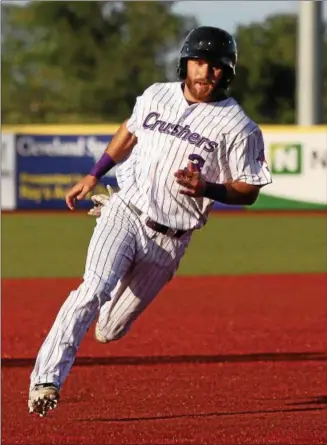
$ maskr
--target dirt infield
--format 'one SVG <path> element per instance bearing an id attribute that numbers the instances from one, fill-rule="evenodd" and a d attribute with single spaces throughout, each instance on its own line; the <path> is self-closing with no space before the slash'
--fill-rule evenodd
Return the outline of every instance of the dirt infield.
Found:
<path id="1" fill-rule="evenodd" d="M 140 318 L 126 337 L 109 345 L 100 345 L 93 340 L 93 326 L 82 343 L 75 365 L 62 390 L 62 399 L 57 409 L 44 419 L 29 416 L 27 409 L 28 381 L 36 353 L 68 291 L 80 281 L 75 279 L 12 280 L 4 279 L 2 285 L 2 444 L 194 444 L 327 444 L 326 422 L 327 396 L 326 363 L 327 280 L 325 275 L 268 275 L 266 276 L 175 278 Z"/>

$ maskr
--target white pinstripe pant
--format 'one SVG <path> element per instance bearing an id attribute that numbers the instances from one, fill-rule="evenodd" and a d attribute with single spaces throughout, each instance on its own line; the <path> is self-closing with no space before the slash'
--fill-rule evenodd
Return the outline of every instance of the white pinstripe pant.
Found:
<path id="1" fill-rule="evenodd" d="M 61 388 L 73 364 L 79 345 L 100 310 L 99 325 L 102 334 L 109 340 L 114 340 L 123 336 L 139 315 L 173 276 L 190 240 L 189 232 L 178 239 L 155 232 L 144 224 L 144 216 L 139 217 L 128 208 L 117 192 L 103 208 L 101 215 L 98 219 L 89 245 L 83 282 L 77 289 L 72 291 L 62 306 L 53 325 L 39 351 L 30 379 L 31 387 L 38 383 L 52 382 Z"/>

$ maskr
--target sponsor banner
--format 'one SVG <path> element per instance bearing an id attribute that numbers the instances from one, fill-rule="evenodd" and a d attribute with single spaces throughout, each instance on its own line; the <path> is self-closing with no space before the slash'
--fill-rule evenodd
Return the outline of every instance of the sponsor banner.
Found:
<path id="1" fill-rule="evenodd" d="M 59 127 L 53 133 L 28 131 L 17 134 L 16 142 L 16 195 L 18 208 L 66 208 L 64 197 L 68 190 L 89 171 L 102 154 L 107 144 L 111 139 L 114 132 L 111 128 L 105 127 L 96 134 L 92 133 L 92 127 L 79 128 L 79 132 L 65 133 L 65 127 Z M 298 209 L 325 208 L 327 204 L 327 128 L 275 127 L 262 127 L 266 148 L 266 155 L 274 182 L 263 188 L 256 204 L 245 209 Z M 114 168 L 103 178 L 94 193 L 106 193 L 105 185 L 109 184 L 115 188 L 117 185 Z M 214 209 L 221 210 L 241 209 L 237 206 L 225 206 L 215 202 Z M 88 199 L 79 203 L 80 207 L 89 208 L 92 202 Z M 10 193 L 6 192 L 6 196 L 1 199 L 9 201 Z M 13 135 L 8 140 L 8 145 L 13 144 Z M 15 206 L 15 199 L 10 199 L 11 205 Z M 15 183 L 10 189 L 15 190 Z M 11 162 L 15 162 L 15 157 Z"/>
<path id="2" fill-rule="evenodd" d="M 267 186 L 262 189 L 261 196 L 254 208 L 309 208 L 321 208 L 327 206 L 327 131 L 306 132 L 286 131 L 263 131 L 266 148 L 266 157 L 269 164 L 273 179 L 273 183 Z"/>
<path id="3" fill-rule="evenodd" d="M 1 133 L 1 210 L 14 210 L 16 207 L 16 195 L 15 170 L 15 138 L 14 134 Z"/>
<path id="4" fill-rule="evenodd" d="M 66 208 L 65 195 L 70 188 L 91 170 L 95 162 L 99 159 L 112 136 L 104 135 L 77 136 L 71 135 L 67 136 L 47 135 L 28 135 L 18 134 L 16 138 L 17 172 L 16 182 L 17 188 L 17 206 L 22 209 L 45 208 Z M 93 193 L 106 193 L 105 185 L 117 186 L 114 168 L 108 174 L 103 177 L 100 184 L 95 188 Z M 79 203 L 78 208 L 91 208 L 90 197 Z"/>

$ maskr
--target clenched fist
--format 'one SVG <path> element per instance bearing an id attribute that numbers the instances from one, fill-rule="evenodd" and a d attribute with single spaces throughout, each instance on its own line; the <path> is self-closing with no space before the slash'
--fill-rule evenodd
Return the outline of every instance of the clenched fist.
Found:
<path id="1" fill-rule="evenodd" d="M 177 183 L 184 187 L 179 193 L 193 197 L 203 197 L 205 192 L 206 184 L 206 180 L 202 177 L 200 172 L 192 162 L 189 162 L 187 167 L 183 170 L 179 170 L 173 175 L 177 178 L 176 181 Z"/>

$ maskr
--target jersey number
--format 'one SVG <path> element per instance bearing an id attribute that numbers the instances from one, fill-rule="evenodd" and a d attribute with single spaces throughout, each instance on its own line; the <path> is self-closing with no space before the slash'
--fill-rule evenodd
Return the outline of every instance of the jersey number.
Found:
<path id="1" fill-rule="evenodd" d="M 190 154 L 188 158 L 193 164 L 200 173 L 204 165 L 205 161 L 202 157 L 196 154 Z"/>

